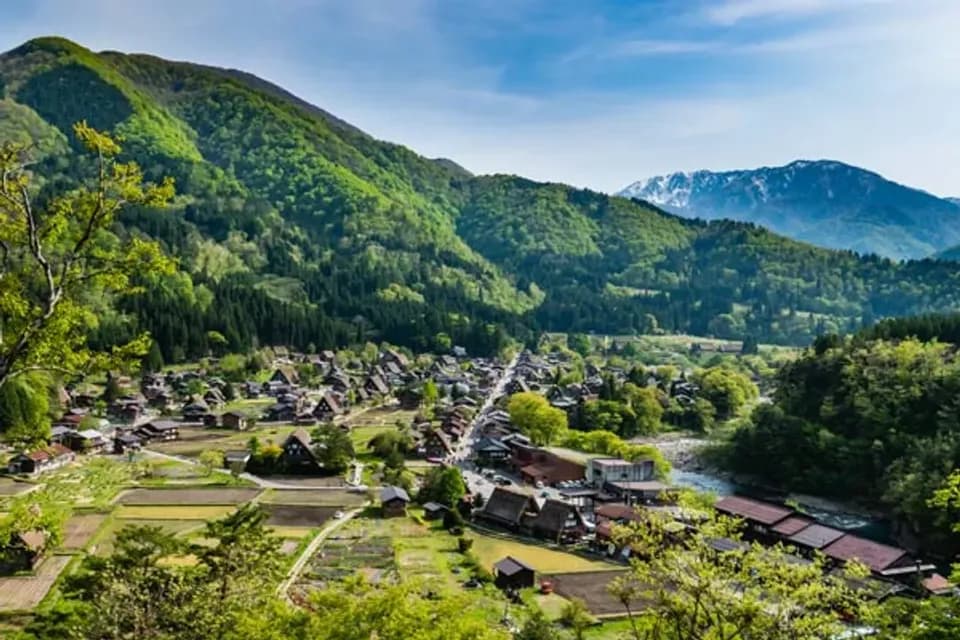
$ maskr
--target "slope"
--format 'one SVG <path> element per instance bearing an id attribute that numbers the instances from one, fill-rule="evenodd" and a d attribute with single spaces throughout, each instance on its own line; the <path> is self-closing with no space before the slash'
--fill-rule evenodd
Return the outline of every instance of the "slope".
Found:
<path id="1" fill-rule="evenodd" d="M 144 273 L 145 295 L 107 302 L 94 340 L 106 343 L 140 329 L 150 329 L 168 362 L 220 349 L 245 350 L 256 344 L 289 344 L 306 350 L 380 338 L 419 348 L 444 348 L 452 342 L 482 354 L 498 350 L 510 336 L 528 340 L 541 330 L 627 332 L 656 328 L 802 344 L 817 332 L 849 329 L 880 316 L 956 308 L 960 291 L 954 266 L 933 261 L 901 264 L 816 248 L 779 237 L 751 224 L 689 221 L 649 205 L 557 184 L 539 183 L 512 176 L 473 176 L 451 161 L 426 159 L 401 146 L 377 140 L 348 123 L 263 80 L 241 72 L 112 52 L 97 54 L 63 39 L 44 37 L 0 56 L 0 134 L 38 140 L 39 173 L 59 189 L 77 178 L 79 166 L 69 135 L 71 123 L 82 119 L 124 135 L 126 156 L 142 164 L 149 176 L 174 175 L 180 195 L 172 211 L 129 210 L 116 233 L 152 235 L 180 260 L 181 273 L 162 280 Z"/>

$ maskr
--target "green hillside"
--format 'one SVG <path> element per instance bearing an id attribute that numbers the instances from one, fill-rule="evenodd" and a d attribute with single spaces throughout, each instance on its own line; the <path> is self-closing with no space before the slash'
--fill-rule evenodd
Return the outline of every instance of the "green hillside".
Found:
<path id="1" fill-rule="evenodd" d="M 128 211 L 118 234 L 144 233 L 156 238 L 180 261 L 181 274 L 161 280 L 144 273 L 147 294 L 114 302 L 102 319 L 101 342 L 145 328 L 154 334 L 166 359 L 177 360 L 206 352 L 208 331 L 222 332 L 231 349 L 245 349 L 255 342 L 322 347 L 375 336 L 421 348 L 455 342 L 481 353 L 498 349 L 509 334 L 524 339 L 543 329 L 627 332 L 650 328 L 652 315 L 663 329 L 801 343 L 819 331 L 845 330 L 881 316 L 957 307 L 957 275 L 950 265 L 931 262 L 902 264 L 794 243 L 748 224 L 692 222 L 626 199 L 508 176 L 473 176 L 452 161 L 426 159 L 404 147 L 377 140 L 336 117 L 250 74 L 137 55 L 96 54 L 64 39 L 44 37 L 0 56 L 0 136 L 35 140 L 42 160 L 37 169 L 51 188 L 67 186 L 78 172 L 69 126 L 80 119 L 122 136 L 126 156 L 140 163 L 148 177 L 174 176 L 179 197 L 171 211 Z"/>

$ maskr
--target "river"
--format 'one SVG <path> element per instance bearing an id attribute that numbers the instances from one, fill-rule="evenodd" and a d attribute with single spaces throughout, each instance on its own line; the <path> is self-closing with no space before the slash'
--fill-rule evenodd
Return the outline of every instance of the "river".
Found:
<path id="1" fill-rule="evenodd" d="M 674 468 L 670 473 L 670 483 L 674 486 L 691 488 L 701 492 L 709 492 L 721 496 L 737 494 L 781 504 L 788 500 L 792 503 L 796 503 L 804 513 L 822 524 L 853 533 L 875 541 L 887 544 L 897 544 L 893 537 L 890 523 L 887 520 L 852 511 L 827 499 L 817 497 L 793 496 L 782 493 L 775 493 L 755 486 L 739 483 L 721 475 L 702 470 L 694 471 Z"/>

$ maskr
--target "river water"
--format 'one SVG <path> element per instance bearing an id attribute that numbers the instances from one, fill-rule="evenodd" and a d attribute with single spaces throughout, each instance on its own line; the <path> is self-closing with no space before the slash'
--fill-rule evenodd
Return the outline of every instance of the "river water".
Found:
<path id="1" fill-rule="evenodd" d="M 853 533 L 875 541 L 887 544 L 895 544 L 889 521 L 846 511 L 839 505 L 831 505 L 828 500 L 816 499 L 816 504 L 807 504 L 801 497 L 795 499 L 804 513 L 822 524 Z M 670 475 L 670 483 L 674 486 L 691 488 L 701 492 L 707 492 L 722 496 L 737 494 L 782 504 L 787 497 L 783 494 L 773 494 L 757 487 L 738 483 L 726 478 L 703 471 L 693 471 L 674 469 Z"/>

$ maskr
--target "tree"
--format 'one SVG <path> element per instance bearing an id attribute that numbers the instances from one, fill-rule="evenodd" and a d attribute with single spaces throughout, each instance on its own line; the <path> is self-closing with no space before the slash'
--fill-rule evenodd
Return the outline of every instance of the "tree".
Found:
<path id="1" fill-rule="evenodd" d="M 756 398 L 759 393 L 755 384 L 746 376 L 736 371 L 720 366 L 698 371 L 693 380 L 699 385 L 702 396 L 715 407 L 718 419 L 725 420 L 734 416 L 745 406 L 747 402 Z"/>
<path id="2" fill-rule="evenodd" d="M 143 360 L 142 365 L 142 371 L 146 373 L 155 373 L 161 371 L 165 364 L 159 344 L 155 340 L 151 340 L 150 346 L 149 350 Z"/>
<path id="3" fill-rule="evenodd" d="M 589 336 L 581 333 L 573 333 L 567 335 L 567 347 L 574 351 L 583 357 L 585 357 L 591 353 L 592 349 L 592 344 Z"/>
<path id="4" fill-rule="evenodd" d="M 417 499 L 419 503 L 436 502 L 454 508 L 460 500 L 466 493 L 466 487 L 460 469 L 456 467 L 433 467 L 425 476 Z"/>
<path id="5" fill-rule="evenodd" d="M 674 640 L 678 638 L 726 638 L 732 640 L 755 638 L 774 640 L 816 639 L 838 637 L 844 629 L 843 618 L 864 620 L 873 615 L 873 607 L 848 583 L 848 579 L 867 575 L 866 568 L 852 565 L 838 575 L 828 574 L 822 558 L 815 558 L 811 563 L 798 563 L 782 546 L 770 547 L 744 543 L 729 551 L 717 552 L 711 544 L 716 538 L 740 539 L 741 522 L 722 517 L 705 520 L 679 544 L 670 543 L 670 520 L 660 514 L 648 513 L 642 522 L 615 528 L 614 535 L 619 544 L 629 545 L 634 551 L 635 560 L 630 573 L 615 582 L 610 591 L 629 608 L 636 640 Z M 642 603 L 643 611 L 637 615 L 634 606 Z"/>
<path id="6" fill-rule="evenodd" d="M 204 476 L 210 476 L 214 469 L 219 469 L 223 468 L 224 462 L 224 455 L 222 451 L 213 449 L 209 449 L 204 451 L 199 455 L 198 460 L 199 464 L 204 471 Z"/>
<path id="7" fill-rule="evenodd" d="M 560 640 L 560 634 L 554 626 L 546 617 L 540 609 L 535 609 L 531 613 L 527 620 L 521 628 L 519 632 L 514 636 L 515 640 Z"/>
<path id="8" fill-rule="evenodd" d="M 544 397 L 532 392 L 523 392 L 512 395 L 506 405 L 512 422 L 537 445 L 548 445 L 560 439 L 568 427 L 566 413 L 561 410 L 551 406 Z"/>
<path id="9" fill-rule="evenodd" d="M 593 622 L 593 618 L 583 600 L 576 598 L 572 598 L 564 607 L 561 613 L 560 622 L 572 630 L 575 640 L 584 640 L 586 630 Z"/>
<path id="10" fill-rule="evenodd" d="M 30 448 L 44 443 L 49 439 L 51 422 L 50 411 L 50 393 L 51 381 L 48 375 L 42 372 L 32 372 L 10 380 L 0 388 L 0 426 L 3 430 L 4 441 L 21 448 Z"/>
<path id="11" fill-rule="evenodd" d="M 386 459 L 393 454 L 399 454 L 402 462 L 404 454 L 408 453 L 413 444 L 412 439 L 409 435 L 398 430 L 391 430 L 379 433 L 369 440 L 367 447 L 375 456 L 382 459 Z"/>
<path id="12" fill-rule="evenodd" d="M 657 391 L 653 388 L 644 386 L 640 387 L 631 383 L 625 383 L 622 392 L 624 399 L 628 402 L 634 413 L 636 427 L 634 433 L 623 435 L 652 434 L 660 430 L 664 409 Z"/>
<path id="13" fill-rule="evenodd" d="M 129 206 L 163 207 L 173 195 L 173 182 L 169 178 L 158 185 L 144 183 L 142 174 L 137 164 L 117 162 L 121 147 L 111 138 L 81 122 L 73 127 L 80 145 L 94 156 L 95 174 L 90 183 L 64 193 L 37 200 L 37 187 L 32 184 L 26 145 L 6 143 L 0 149 L 0 316 L 0 388 L 14 377 L 35 370 L 60 371 L 71 375 L 123 365 L 139 360 L 149 349 L 149 340 L 145 334 L 109 351 L 95 351 L 88 345 L 88 332 L 96 322 L 95 307 L 99 298 L 137 290 L 130 284 L 135 275 L 171 273 L 173 264 L 164 258 L 158 244 L 135 236 L 116 242 L 111 232 L 118 214 Z"/>
<path id="14" fill-rule="evenodd" d="M 318 461 L 325 470 L 332 474 L 338 474 L 346 471 L 355 456 L 355 452 L 352 441 L 347 433 L 338 426 L 331 423 L 319 425 L 314 434 L 314 453 Z"/>
<path id="15" fill-rule="evenodd" d="M 424 381 L 422 392 L 422 402 L 425 407 L 430 408 L 436 404 L 439 396 L 436 384 L 432 378 Z"/>

